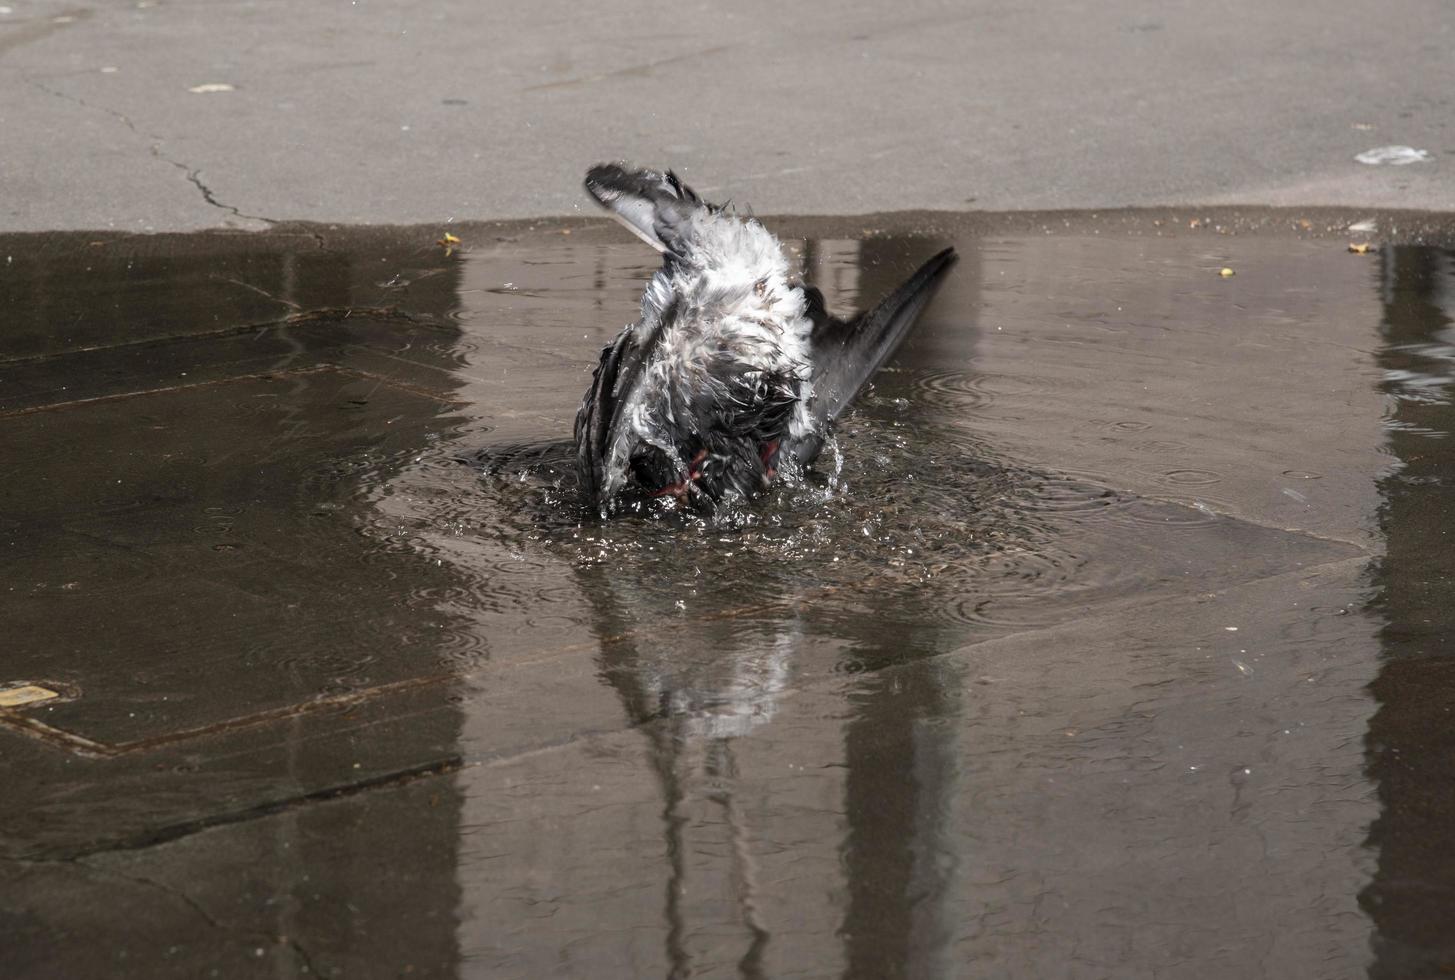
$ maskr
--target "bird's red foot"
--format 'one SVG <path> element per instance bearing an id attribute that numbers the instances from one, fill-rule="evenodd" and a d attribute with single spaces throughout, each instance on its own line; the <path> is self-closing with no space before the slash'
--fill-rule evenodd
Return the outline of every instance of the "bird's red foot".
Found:
<path id="1" fill-rule="evenodd" d="M 651 495 L 654 497 L 675 496 L 680 498 L 686 496 L 692 485 L 701 475 L 700 466 L 708 452 L 704 449 L 698 452 L 691 462 L 688 475 L 682 480 L 664 487 Z"/>
<path id="2" fill-rule="evenodd" d="M 760 447 L 760 456 L 765 468 L 765 482 L 770 481 L 776 477 L 776 469 L 773 464 L 776 460 L 780 444 L 780 440 L 773 440 Z"/>

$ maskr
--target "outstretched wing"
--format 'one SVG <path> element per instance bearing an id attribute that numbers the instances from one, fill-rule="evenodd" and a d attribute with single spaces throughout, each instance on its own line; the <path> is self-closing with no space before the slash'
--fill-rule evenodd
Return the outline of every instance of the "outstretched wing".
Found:
<path id="1" fill-rule="evenodd" d="M 821 294 L 815 289 L 805 289 L 808 302 L 807 314 L 815 322 L 811 338 L 816 425 L 813 432 L 801 436 L 783 448 L 804 464 L 812 462 L 822 447 L 827 427 L 848 407 L 866 383 L 895 352 L 911 330 L 942 276 L 955 259 L 954 248 L 946 248 L 925 262 L 917 271 L 873 308 L 848 321 L 835 318 L 825 311 Z"/>
<path id="2" fill-rule="evenodd" d="M 671 171 L 633 170 L 618 164 L 598 164 L 590 169 L 585 180 L 585 187 L 595 200 L 610 211 L 617 220 L 659 252 L 682 255 L 682 236 L 687 221 L 694 212 L 706 206 L 694 191 L 679 180 Z"/>

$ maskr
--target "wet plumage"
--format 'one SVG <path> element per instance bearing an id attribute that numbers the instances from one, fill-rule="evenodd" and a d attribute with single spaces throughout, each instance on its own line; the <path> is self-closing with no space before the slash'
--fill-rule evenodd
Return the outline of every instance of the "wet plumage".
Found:
<path id="1" fill-rule="evenodd" d="M 576 419 L 577 468 L 592 507 L 606 515 L 625 497 L 673 495 L 706 509 L 732 496 L 749 496 L 767 486 L 780 468 L 812 465 L 822 448 L 833 421 L 904 338 L 953 255 L 949 248 L 935 256 L 873 310 L 845 322 L 827 314 L 819 290 L 792 281 L 781 245 L 759 222 L 706 203 L 671 173 L 604 164 L 590 169 L 585 188 L 632 232 L 663 254 L 664 262 L 643 293 L 641 317 L 605 348 Z"/>

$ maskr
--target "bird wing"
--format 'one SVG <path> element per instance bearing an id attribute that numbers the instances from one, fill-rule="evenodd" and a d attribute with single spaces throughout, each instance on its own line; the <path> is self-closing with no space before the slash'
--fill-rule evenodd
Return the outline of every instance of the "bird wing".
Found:
<path id="1" fill-rule="evenodd" d="M 590 387 L 577 414 L 574 431 L 577 447 L 577 466 L 582 482 L 582 487 L 593 507 L 603 514 L 609 509 L 613 492 L 613 471 L 623 468 L 632 446 L 617 446 L 623 439 L 623 408 L 633 401 L 652 353 L 659 347 L 665 327 L 678 315 L 675 301 L 639 340 L 639 325 L 625 329 L 612 344 L 604 348 Z"/>
<path id="2" fill-rule="evenodd" d="M 929 259 L 911 276 L 873 308 L 849 320 L 834 317 L 825 310 L 820 291 L 806 287 L 807 313 L 814 323 L 811 339 L 816 426 L 813 431 L 802 435 L 784 448 L 804 463 L 812 462 L 821 448 L 828 426 L 849 406 L 862 388 L 904 341 L 946 270 L 955 260 L 954 248 L 946 248 Z"/>
<path id="3" fill-rule="evenodd" d="M 616 389 L 623 350 L 630 342 L 631 330 L 624 330 L 613 343 L 604 348 L 590 386 L 575 419 L 574 432 L 577 453 L 576 460 L 583 490 L 594 508 L 602 506 L 606 476 L 604 471 L 606 447 L 610 444 L 610 431 L 617 404 Z"/>

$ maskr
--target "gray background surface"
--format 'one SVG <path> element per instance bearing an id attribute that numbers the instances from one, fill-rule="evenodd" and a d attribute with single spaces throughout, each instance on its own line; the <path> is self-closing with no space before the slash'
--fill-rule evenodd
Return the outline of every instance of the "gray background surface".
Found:
<path id="1" fill-rule="evenodd" d="M 4 0 L 0 24 L 0 230 L 261 228 L 269 221 L 411 223 L 571 214 L 585 207 L 579 177 L 590 163 L 611 157 L 676 168 L 705 192 L 768 213 L 846 214 L 899 209 L 1037 209 L 1197 203 L 1455 208 L 1455 11 L 1438 0 L 1302 3 L 1099 2 L 846 4 L 620 4 L 589 16 L 576 4 L 383 3 L 372 1 L 214 3 L 171 0 L 77 3 Z M 1355 154 L 1392 143 L 1428 150 L 1429 160 L 1407 166 L 1364 166 Z M 231 92 L 193 93 L 207 84 L 233 85 Z"/>

